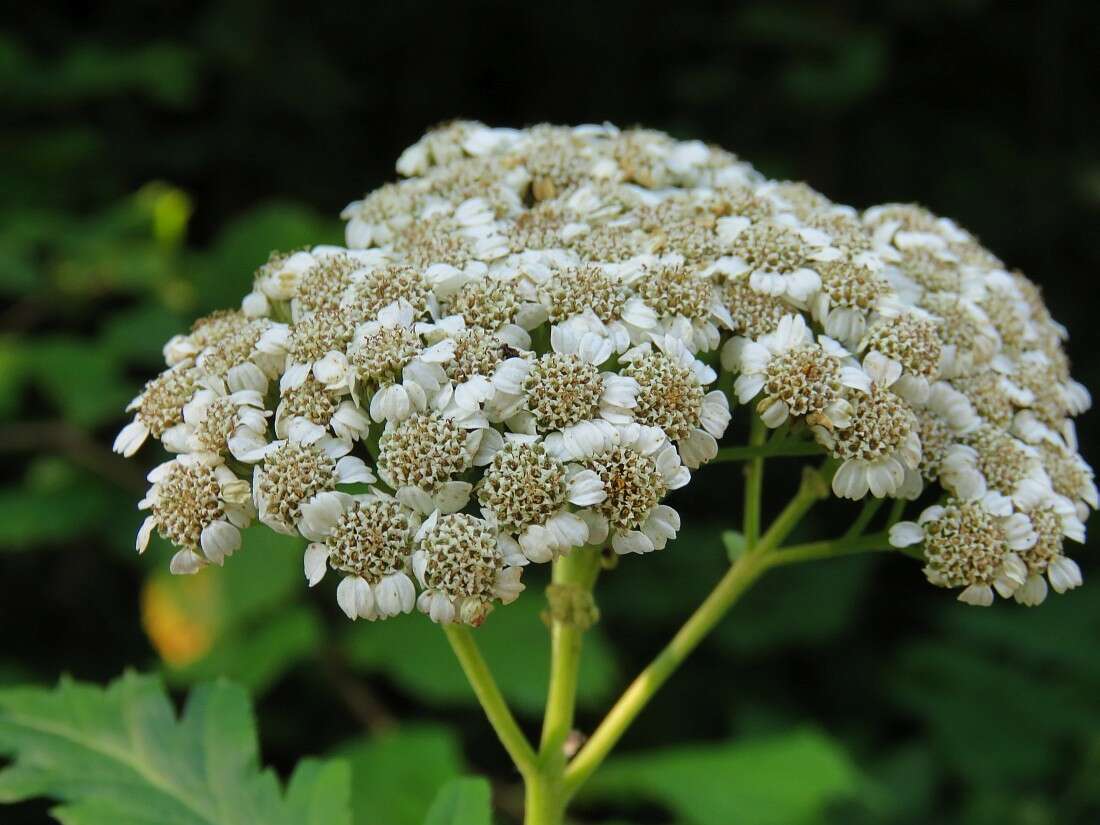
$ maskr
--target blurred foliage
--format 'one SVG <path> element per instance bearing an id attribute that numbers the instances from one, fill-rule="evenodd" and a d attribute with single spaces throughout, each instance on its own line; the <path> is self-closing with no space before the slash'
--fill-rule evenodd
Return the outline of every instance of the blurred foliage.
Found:
<path id="1" fill-rule="evenodd" d="M 193 736 L 200 708 L 212 735 L 235 755 L 232 792 L 272 806 L 269 818 L 369 825 L 486 825 L 490 793 L 499 822 L 515 821 L 523 805 L 514 775 L 434 627 L 413 619 L 349 626 L 334 606 L 332 581 L 308 592 L 301 577 L 299 543 L 256 530 L 224 569 L 183 580 L 166 575 L 168 549 L 157 540 L 142 559 L 132 551 L 145 472 L 164 456 L 125 462 L 108 452 L 126 403 L 161 363 L 160 345 L 201 313 L 236 304 L 271 249 L 340 240 L 339 208 L 392 176 L 393 158 L 428 125 L 457 115 L 516 125 L 540 121 L 642 123 L 729 146 L 772 175 L 803 178 L 843 203 L 919 200 L 975 230 L 996 252 L 1044 285 L 1053 313 L 1072 330 L 1079 379 L 1100 387 L 1098 305 L 1085 280 L 1100 267 L 1095 231 L 1100 203 L 1098 8 L 1080 3 L 931 2 L 666 4 L 641 14 L 633 3 L 338 4 L 299 7 L 246 0 L 199 4 L 15 5 L 0 36 L 0 180 L 0 552 L 0 609 L 8 632 L 0 659 L 0 684 L 53 685 L 62 673 L 105 685 L 130 666 L 158 674 L 173 691 L 192 691 L 183 720 L 175 721 L 155 679 L 129 676 L 103 690 L 80 684 L 0 691 L 0 749 L 16 759 L 0 776 L 0 801 L 50 794 L 66 823 L 119 822 L 136 797 L 90 792 L 84 778 L 129 769 L 75 747 L 54 762 L 33 722 L 66 725 L 132 759 L 141 740 L 123 737 L 124 724 L 170 739 Z M 1034 609 L 966 610 L 927 586 L 909 559 L 850 558 L 769 574 L 661 692 L 577 806 L 577 821 L 625 825 L 794 822 L 911 825 L 1068 825 L 1100 821 L 1100 590 L 1092 586 Z M 586 645 L 578 727 L 590 731 L 609 702 L 718 578 L 740 541 L 717 516 L 738 508 L 737 469 L 711 467 L 675 505 L 686 515 L 683 537 L 652 558 L 626 558 L 600 582 L 602 620 Z M 522 725 L 534 733 L 548 669 L 539 614 L 545 571 L 530 571 L 527 595 L 491 616 L 478 636 Z M 285 792 L 258 770 L 251 714 L 241 690 L 213 680 L 223 675 L 249 691 L 263 732 L 264 760 L 290 781 Z M 830 506 L 801 526 L 805 535 L 838 533 L 852 513 Z M 783 460 L 768 469 L 768 506 L 777 508 L 796 477 Z M 52 803 L 32 800 L 4 807 L 4 823 L 41 822 Z M 1087 415 L 1079 428 L 1086 455 L 1095 454 L 1096 429 Z M 196 798 L 222 791 L 199 783 Z"/>

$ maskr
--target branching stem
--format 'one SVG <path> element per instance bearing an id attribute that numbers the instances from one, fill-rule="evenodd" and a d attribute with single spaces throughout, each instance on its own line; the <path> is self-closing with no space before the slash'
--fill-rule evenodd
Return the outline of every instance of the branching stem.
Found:
<path id="1" fill-rule="evenodd" d="M 525 778 L 536 775 L 538 768 L 537 756 L 516 722 L 492 674 L 468 628 L 462 625 L 450 624 L 443 627 L 449 642 L 489 721 L 518 770 Z"/>

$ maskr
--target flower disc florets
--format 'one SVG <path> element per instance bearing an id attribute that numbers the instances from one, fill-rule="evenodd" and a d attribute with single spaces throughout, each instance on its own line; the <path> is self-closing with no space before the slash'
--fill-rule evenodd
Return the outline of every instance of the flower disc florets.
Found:
<path id="1" fill-rule="evenodd" d="M 498 451 L 486 469 L 477 493 L 479 502 L 504 527 L 519 531 L 533 524 L 543 524 L 559 511 L 567 497 L 566 468 L 563 462 L 547 454 L 543 445 L 513 442 Z"/>
<path id="2" fill-rule="evenodd" d="M 301 505 L 320 492 L 336 489 L 336 461 L 320 447 L 292 442 L 285 442 L 266 454 L 262 467 L 257 469 L 255 493 L 261 519 L 280 525 L 284 532 L 292 533 L 301 517 Z"/>
<path id="3" fill-rule="evenodd" d="M 378 584 L 383 578 L 404 570 L 412 551 L 413 524 L 408 512 L 392 499 L 374 499 L 364 502 L 357 502 L 338 519 L 326 541 L 329 552 L 328 560 L 331 567 L 335 570 L 364 578 L 370 584 Z"/>
<path id="4" fill-rule="evenodd" d="M 539 431 L 544 433 L 564 429 L 580 422 L 598 417 L 603 389 L 603 384 L 598 368 L 574 355 L 553 352 L 546 354 L 533 366 L 524 383 L 524 392 Z"/>
<path id="5" fill-rule="evenodd" d="M 451 419 L 434 412 L 416 414 L 382 434 L 379 444 L 380 451 L 378 463 L 381 476 L 394 490 L 411 485 L 427 491 L 433 490 L 441 483 L 461 474 L 472 465 L 473 456 L 470 449 L 470 434 Z"/>

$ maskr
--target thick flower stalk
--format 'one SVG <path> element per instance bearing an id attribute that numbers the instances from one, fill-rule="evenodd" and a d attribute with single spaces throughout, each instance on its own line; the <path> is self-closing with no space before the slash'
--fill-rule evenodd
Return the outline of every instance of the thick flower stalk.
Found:
<path id="1" fill-rule="evenodd" d="M 1065 542 L 1083 542 L 1085 520 L 1098 501 L 1092 471 L 1078 453 L 1072 417 L 1089 408 L 1089 393 L 1070 377 L 1065 329 L 1051 318 L 1034 283 L 1008 268 L 963 228 L 916 205 L 890 204 L 857 212 L 799 183 L 771 181 L 727 151 L 653 132 L 601 126 L 500 129 L 459 121 L 430 132 L 399 158 L 402 177 L 346 207 L 346 244 L 271 254 L 238 309 L 213 314 L 164 346 L 167 368 L 136 397 L 115 450 L 132 456 L 151 435 L 175 456 L 152 472 L 138 550 L 155 531 L 178 547 L 171 570 L 186 574 L 227 561 L 251 520 L 305 539 L 303 570 L 311 587 L 333 571 L 337 604 L 351 618 L 381 619 L 417 609 L 448 631 L 495 724 L 525 776 L 537 774 L 534 755 L 502 707 L 463 631 L 522 594 L 524 568 L 553 562 L 558 594 L 591 590 L 598 550 L 621 555 L 663 551 L 682 525 L 667 497 L 713 460 L 750 459 L 745 532 L 748 559 L 660 667 L 661 680 L 751 580 L 769 566 L 841 551 L 829 542 L 784 550 L 780 545 L 796 521 L 822 495 L 868 500 L 849 537 L 856 549 L 880 499 L 894 499 L 888 542 L 923 559 L 925 577 L 969 604 L 988 605 L 999 595 L 1031 606 L 1082 583 Z M 763 460 L 781 454 L 825 462 L 771 528 L 760 525 Z M 553 610 L 556 658 L 576 655 L 576 618 Z M 718 447 L 731 419 L 731 399 L 752 422 L 749 446 Z M 564 658 L 550 695 L 570 703 L 572 673 Z M 553 799 L 542 820 L 551 822 L 562 795 L 539 785 L 533 797 Z M 582 750 L 578 775 L 591 770 L 602 743 Z M 924 507 L 914 521 L 899 520 L 906 504 L 919 499 Z M 572 717 L 554 705 L 554 732 Z"/>

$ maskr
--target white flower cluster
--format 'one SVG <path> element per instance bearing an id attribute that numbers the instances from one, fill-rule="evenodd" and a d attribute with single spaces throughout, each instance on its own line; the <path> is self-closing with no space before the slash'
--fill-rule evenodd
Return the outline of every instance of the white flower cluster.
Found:
<path id="1" fill-rule="evenodd" d="M 377 619 L 418 608 L 437 622 L 480 623 L 495 604 L 518 597 L 522 569 L 587 544 L 640 554 L 663 548 L 681 527 L 678 513 L 661 501 L 716 453 L 731 417 L 727 395 L 716 387 L 719 365 L 736 374 L 735 397 L 789 437 L 815 438 L 836 462 L 836 495 L 917 498 L 926 482 L 938 482 L 947 498 L 891 534 L 898 545 L 923 543 L 930 582 L 963 589 L 963 600 L 988 604 L 994 590 L 1029 604 L 1043 600 L 1046 579 L 1059 591 L 1080 583 L 1080 572 L 1061 550 L 1064 537 L 1082 541 L 1087 510 L 1098 503 L 1091 471 L 1077 454 L 1071 417 L 1088 407 L 1088 392 L 1069 378 L 1062 328 L 1050 319 L 1035 286 L 1003 265 L 958 226 L 914 206 L 892 205 L 857 213 L 798 183 L 770 181 L 728 152 L 654 132 L 599 126 L 513 130 L 460 121 L 430 132 L 397 161 L 403 178 L 346 207 L 346 245 L 275 254 L 258 271 L 240 310 L 211 315 L 164 347 L 168 366 L 132 403 L 133 418 L 114 447 L 129 456 L 151 435 L 177 456 L 153 471 L 139 551 L 155 530 L 179 548 L 171 568 L 184 574 L 223 560 L 241 545 L 239 530 L 255 518 L 276 531 L 308 538 L 303 567 L 312 586 L 331 568 L 341 577 L 336 600 L 349 617 Z"/>

